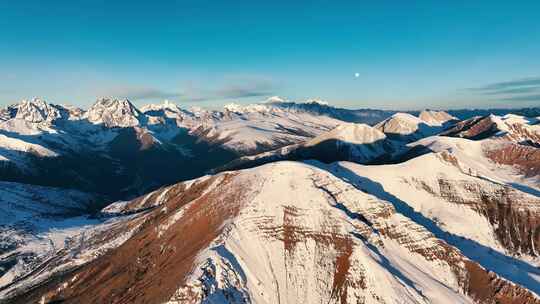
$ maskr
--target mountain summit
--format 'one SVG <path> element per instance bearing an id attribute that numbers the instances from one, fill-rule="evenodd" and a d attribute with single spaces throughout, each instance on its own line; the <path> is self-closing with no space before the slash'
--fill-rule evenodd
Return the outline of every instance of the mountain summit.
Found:
<path id="1" fill-rule="evenodd" d="M 132 127 L 140 125 L 143 120 L 143 116 L 139 109 L 136 108 L 128 99 L 106 98 L 100 98 L 93 104 L 85 114 L 85 117 L 91 122 L 95 124 L 102 124 L 107 127 Z"/>

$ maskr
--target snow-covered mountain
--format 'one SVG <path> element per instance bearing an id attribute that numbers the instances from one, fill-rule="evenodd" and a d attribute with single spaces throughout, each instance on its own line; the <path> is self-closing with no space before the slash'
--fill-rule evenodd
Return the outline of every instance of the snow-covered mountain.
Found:
<path id="1" fill-rule="evenodd" d="M 78 234 L 97 220 L 88 218 L 89 214 L 99 210 L 100 198 L 96 195 L 73 190 L 46 187 L 1 181 L 0 187 L 0 289 L 13 282 L 22 279 L 18 274 L 32 272 L 43 261 L 53 257 L 60 248 L 64 247 L 66 242 L 73 236 Z"/>
<path id="2" fill-rule="evenodd" d="M 458 119 L 444 111 L 424 110 L 425 111 L 421 111 L 418 117 L 429 125 L 434 126 L 443 126 L 443 125 L 451 123 L 453 121 L 457 121 Z"/>
<path id="3" fill-rule="evenodd" d="M 446 146 L 447 142 L 442 137 L 431 137 L 437 134 L 444 136 L 474 138 L 471 132 L 483 132 L 483 138 L 491 139 L 481 144 L 482 149 L 474 148 L 472 155 L 476 153 L 477 157 L 471 156 L 476 162 L 479 156 L 489 155 L 489 162 L 495 162 L 501 164 L 512 165 L 526 171 L 525 175 L 534 178 L 540 171 L 538 157 L 540 142 L 536 118 L 527 118 L 515 115 L 507 115 L 503 117 L 491 116 L 484 118 L 475 118 L 459 122 L 444 112 L 424 111 L 419 114 L 430 122 L 428 122 L 406 113 L 398 113 L 373 127 L 360 124 L 349 124 L 345 123 L 328 132 L 322 134 L 301 144 L 297 144 L 250 156 L 244 156 L 214 170 L 214 172 L 252 167 L 270 162 L 281 160 L 300 160 L 315 159 L 327 163 L 346 160 L 364 164 L 380 164 L 399 163 L 430 151 L 431 146 Z M 473 142 L 465 141 L 470 146 Z"/>
<path id="4" fill-rule="evenodd" d="M 326 116 L 346 122 L 359 123 L 364 123 L 370 125 L 374 125 L 396 113 L 396 111 L 369 109 L 361 109 L 353 110 L 334 107 L 327 102 L 319 99 L 312 99 L 300 103 L 288 101 L 278 97 L 276 98 L 270 98 L 267 103 L 275 107 L 278 107 L 287 111 L 294 112 L 307 112 L 313 114 Z"/>
<path id="5" fill-rule="evenodd" d="M 49 123 L 56 119 L 60 118 L 61 116 L 59 109 L 37 98 L 30 101 L 26 100 L 23 101 L 17 106 L 16 111 L 15 118 L 22 119 L 27 121 L 36 123 L 47 122 Z"/>
<path id="6" fill-rule="evenodd" d="M 120 100 L 115 98 L 100 98 L 88 110 L 83 117 L 86 118 L 91 122 L 95 124 L 102 124 L 108 127 L 131 127 L 138 126 L 144 121 L 140 121 L 143 117 L 142 113 L 127 99 Z"/>
<path id="7" fill-rule="evenodd" d="M 511 114 L 503 116 L 490 115 L 482 117 L 475 117 L 460 122 L 444 133 L 445 135 L 478 140 L 494 136 L 506 138 L 516 142 L 527 143 L 531 144 L 540 142 L 540 126 L 537 118 L 527 118 L 522 116 Z"/>
<path id="8" fill-rule="evenodd" d="M 490 228 L 489 222 L 479 214 L 469 220 L 466 215 L 475 215 L 476 208 L 488 207 L 490 202 L 465 192 L 457 195 L 470 195 L 470 205 L 462 205 L 463 214 L 444 217 L 436 221 L 414 210 L 408 203 L 413 195 L 381 186 L 377 180 L 360 175 L 366 168 L 350 163 L 335 164 L 280 162 L 242 171 L 225 173 L 167 187 L 130 202 L 123 202 L 109 207 L 110 211 L 124 213 L 139 212 L 123 222 L 125 238 L 91 261 L 86 260 L 82 266 L 48 263 L 41 268 L 46 275 L 32 274 L 23 282 L 19 282 L 2 291 L 11 303 L 45 302 L 86 303 L 106 302 L 167 303 L 335 303 L 505 303 L 539 303 L 539 270 L 525 260 L 517 259 L 498 250 L 490 252 L 475 241 L 475 234 Z M 425 195 L 445 201 L 420 183 L 418 187 L 427 189 L 419 200 L 441 212 L 444 207 L 428 201 Z M 476 229 L 464 231 L 465 238 L 459 237 L 460 220 L 475 221 Z M 57 256 L 58 261 L 75 253 L 68 247 Z M 447 174 L 448 181 L 453 184 L 460 173 L 455 170 Z M 85 241 L 95 245 L 104 235 L 95 234 Z M 534 207 L 521 201 L 516 211 Z M 78 251 L 85 253 L 85 244 L 78 243 Z M 445 206 L 460 208 L 457 200 Z M 480 179 L 471 178 L 470 183 L 483 183 Z M 463 182 L 456 185 L 469 189 Z M 530 197 L 530 204 L 535 204 L 535 199 Z M 499 195 L 495 188 L 492 195 Z"/>
<path id="9" fill-rule="evenodd" d="M 221 118 L 196 128 L 195 134 L 212 142 L 220 142 L 226 147 L 232 150 L 241 152 L 241 154 L 253 154 L 266 151 L 288 145 L 303 142 L 333 128 L 343 122 L 324 115 L 314 115 L 308 112 L 298 111 L 291 111 L 265 104 L 242 106 L 235 104 L 230 104 L 225 106 L 223 114 Z"/>
<path id="10" fill-rule="evenodd" d="M 212 111 L 200 109 L 183 109 L 169 102 L 144 106 L 141 111 L 127 99 L 100 98 L 86 111 L 77 108 L 53 105 L 37 98 L 4 108 L 0 124 L 0 159 L 2 163 L 0 175 L 6 180 L 51 186 L 76 188 L 81 190 L 106 194 L 118 199 L 127 195 L 140 194 L 164 185 L 199 176 L 206 171 L 249 153 L 256 153 L 304 141 L 331 129 L 342 122 L 327 116 L 298 111 L 289 111 L 267 104 L 244 106 L 227 106 L 221 111 Z M 89 162 L 93 166 L 83 166 Z"/>
<path id="11" fill-rule="evenodd" d="M 452 116 L 444 112 L 426 111 L 422 111 L 418 117 L 408 113 L 397 113 L 375 125 L 377 129 L 384 133 L 390 138 L 395 140 L 411 142 L 422 138 L 436 134 L 442 131 L 456 121 Z"/>
<path id="12" fill-rule="evenodd" d="M 343 123 L 330 131 L 313 138 L 303 143 L 287 146 L 274 150 L 250 156 L 243 156 L 213 171 L 219 171 L 249 168 L 259 165 L 280 160 L 304 160 L 315 159 L 327 163 L 346 160 L 366 164 L 384 161 L 394 154 L 405 148 L 401 143 L 390 140 L 379 130 L 365 124 Z"/>
<path id="13" fill-rule="evenodd" d="M 229 104 L 219 111 L 196 108 L 185 109 L 169 102 L 138 108 L 128 100 L 101 98 L 87 111 L 73 107 L 53 105 L 35 98 L 0 110 L 0 285 L 0 303 L 471 303 L 540 303 L 540 136 L 538 118 L 515 115 L 490 115 L 459 121 L 445 112 L 398 113 L 389 111 L 338 109 L 318 99 L 299 104 L 275 97 L 263 103 L 250 105 Z"/>

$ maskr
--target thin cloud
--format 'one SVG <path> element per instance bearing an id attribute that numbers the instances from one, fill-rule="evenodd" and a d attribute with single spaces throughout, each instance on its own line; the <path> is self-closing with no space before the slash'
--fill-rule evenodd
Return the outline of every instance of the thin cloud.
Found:
<path id="1" fill-rule="evenodd" d="M 231 99 L 239 99 L 251 97 L 259 97 L 275 95 L 275 86 L 273 82 L 265 79 L 259 79 L 254 77 L 251 79 L 241 79 L 237 78 L 229 81 L 222 85 L 214 88 L 208 87 L 196 87 L 190 84 L 186 88 L 176 91 L 168 91 L 153 87 L 141 86 L 120 86 L 109 88 L 98 93 L 103 96 L 112 96 L 126 98 L 133 100 L 149 100 L 180 99 L 187 102 L 200 102 L 216 100 Z"/>
<path id="2" fill-rule="evenodd" d="M 540 94 L 536 94 L 534 95 L 513 96 L 511 97 L 502 98 L 502 100 L 507 101 L 539 101 L 540 103 Z"/>
<path id="3" fill-rule="evenodd" d="M 266 96 L 271 95 L 274 91 L 273 85 L 269 82 L 242 82 L 244 83 L 229 84 L 215 91 L 216 96 L 223 99 L 228 98 L 238 98 L 253 97 Z"/>
<path id="4" fill-rule="evenodd" d="M 149 87 L 144 87 L 130 86 L 128 87 L 118 87 L 109 89 L 103 92 L 103 95 L 109 95 L 114 96 L 123 97 L 134 100 L 165 99 L 179 98 L 184 95 L 178 92 L 173 92 L 165 91 L 160 89 Z"/>
<path id="5" fill-rule="evenodd" d="M 475 88 L 471 88 L 468 90 L 475 91 L 496 91 L 509 89 L 519 87 L 540 86 L 540 77 L 528 77 L 530 78 L 525 78 L 514 80 L 498 82 L 486 85 L 481 87 Z"/>
<path id="6" fill-rule="evenodd" d="M 504 94 L 508 90 L 517 89 L 536 88 L 540 87 L 540 77 L 531 77 L 529 78 L 524 78 L 516 80 L 507 81 L 494 83 L 490 84 L 480 87 L 473 88 L 469 88 L 466 90 L 470 91 L 482 93 L 482 92 L 492 94 L 499 93 Z"/>
<path id="7" fill-rule="evenodd" d="M 501 82 L 494 83 L 479 87 L 466 89 L 466 91 L 483 96 L 492 96 L 492 100 L 502 101 L 525 102 L 540 101 L 540 81 L 540 77 L 529 77 L 520 79 Z"/>
<path id="8" fill-rule="evenodd" d="M 523 87 L 508 89 L 503 89 L 495 91 L 487 92 L 483 93 L 486 95 L 492 95 L 513 94 L 520 94 L 531 93 L 535 93 L 540 91 L 540 86 L 531 86 L 529 87 Z"/>
<path id="9" fill-rule="evenodd" d="M 184 92 L 184 98 L 189 101 L 207 101 L 212 100 L 235 99 L 239 99 L 251 97 L 258 97 L 275 95 L 276 87 L 274 83 L 268 80 L 254 79 L 236 79 L 216 88 L 196 88 L 190 85 Z"/>

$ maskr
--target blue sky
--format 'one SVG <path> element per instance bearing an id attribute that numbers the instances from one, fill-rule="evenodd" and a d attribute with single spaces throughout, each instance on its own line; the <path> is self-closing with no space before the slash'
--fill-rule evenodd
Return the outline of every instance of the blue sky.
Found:
<path id="1" fill-rule="evenodd" d="M 263 100 L 272 95 L 279 95 L 295 101 L 319 97 L 335 105 L 350 108 L 364 107 L 394 109 L 532 106 L 540 104 L 540 1 L 497 1 L 263 1 L 108 1 L 102 0 L 46 1 L 0 1 L 0 105 L 11 104 L 23 98 L 38 96 L 54 103 L 66 103 L 86 107 L 99 96 L 112 95 L 129 97 L 138 104 L 161 101 L 166 98 L 188 106 L 195 105 L 214 107 L 230 102 L 246 103 Z"/>

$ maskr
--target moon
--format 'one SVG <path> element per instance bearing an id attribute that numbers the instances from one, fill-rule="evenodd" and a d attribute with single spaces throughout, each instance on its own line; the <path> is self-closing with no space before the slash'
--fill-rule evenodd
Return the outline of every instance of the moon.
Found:
<path id="1" fill-rule="evenodd" d="M 354 77 L 357 78 L 361 75 L 359 74 L 358 72 L 354 74 Z"/>

